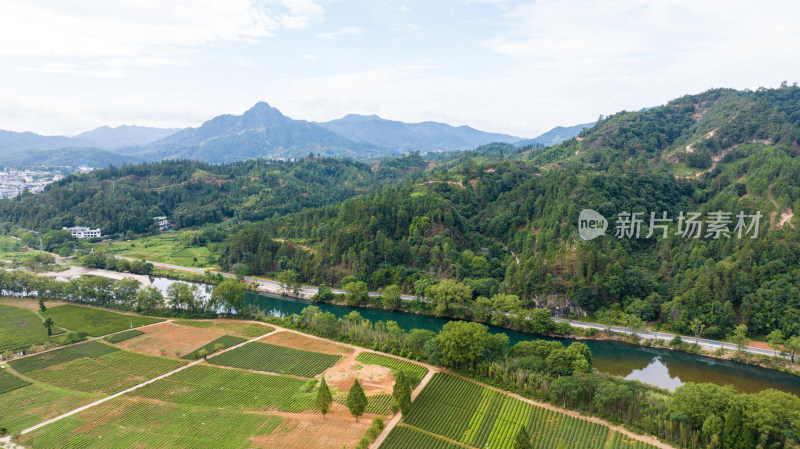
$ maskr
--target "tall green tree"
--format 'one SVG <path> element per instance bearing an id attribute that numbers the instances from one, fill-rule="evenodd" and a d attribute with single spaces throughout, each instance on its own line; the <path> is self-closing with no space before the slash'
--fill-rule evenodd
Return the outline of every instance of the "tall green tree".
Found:
<path id="1" fill-rule="evenodd" d="M 46 313 L 46 307 L 44 303 L 44 299 L 41 297 L 39 297 L 38 303 L 40 312 L 44 313 L 45 311 Z"/>
<path id="2" fill-rule="evenodd" d="M 732 342 L 737 345 L 738 352 L 743 352 L 745 347 L 749 344 L 750 340 L 747 336 L 747 331 L 748 329 L 746 325 L 742 324 L 735 327 L 734 332 L 731 337 Z"/>
<path id="3" fill-rule="evenodd" d="M 389 310 L 393 310 L 399 308 L 401 304 L 401 292 L 400 287 L 394 284 L 385 288 L 381 294 L 381 306 L 385 309 Z"/>
<path id="4" fill-rule="evenodd" d="M 367 406 L 367 399 L 363 390 L 363 389 L 357 379 L 356 379 L 348 394 L 346 400 L 346 404 L 351 414 L 356 418 L 356 422 L 358 422 L 358 417 L 362 415 L 365 411 Z"/>
<path id="5" fill-rule="evenodd" d="M 322 414 L 325 420 L 325 415 L 329 412 L 333 401 L 332 395 L 323 375 L 319 388 L 318 387 L 315 399 L 315 404 Z"/>
<path id="6" fill-rule="evenodd" d="M 53 335 L 52 334 L 52 329 L 55 325 L 52 319 L 53 318 L 48 317 L 44 320 L 43 325 L 47 330 L 48 337 Z"/>
<path id="7" fill-rule="evenodd" d="M 243 312 L 244 308 L 243 300 L 245 292 L 245 288 L 241 283 L 234 279 L 228 279 L 224 280 L 214 287 L 211 296 L 211 302 L 215 305 L 225 305 L 227 312 L 230 314 L 232 310 L 236 310 L 237 314 Z"/>
<path id="8" fill-rule="evenodd" d="M 779 355 L 778 354 L 778 350 L 781 349 L 785 341 L 783 333 L 780 329 L 775 329 L 767 335 L 766 340 L 768 342 L 769 346 L 773 348 L 775 352 L 775 356 Z"/>
<path id="9" fill-rule="evenodd" d="M 393 389 L 392 395 L 398 406 L 401 412 L 405 416 L 407 416 L 411 406 L 411 389 L 404 372 L 402 370 L 398 371 Z"/>

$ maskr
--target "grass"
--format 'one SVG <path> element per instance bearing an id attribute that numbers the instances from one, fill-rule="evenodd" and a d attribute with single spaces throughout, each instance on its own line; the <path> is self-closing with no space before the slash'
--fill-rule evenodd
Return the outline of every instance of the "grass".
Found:
<path id="1" fill-rule="evenodd" d="M 225 335 L 185 355 L 183 358 L 189 360 L 196 360 L 200 358 L 200 351 L 204 349 L 208 356 L 214 352 L 217 345 L 221 345 L 222 349 L 231 347 L 248 340 L 243 338 Z"/>
<path id="2" fill-rule="evenodd" d="M 339 360 L 340 356 L 300 350 L 258 342 L 252 342 L 209 359 L 211 363 L 220 365 L 246 369 L 309 377 L 316 376 L 332 366 Z"/>
<path id="3" fill-rule="evenodd" d="M 219 410 L 203 409 L 172 404 L 159 404 L 148 402 L 137 402 L 126 399 L 115 399 L 45 427 L 20 438 L 20 443 L 29 448 L 63 449 L 72 448 L 90 449 L 165 448 L 200 448 L 235 449 L 251 447 L 250 438 L 270 434 L 284 419 L 278 416 L 251 414 Z"/>
<path id="4" fill-rule="evenodd" d="M 239 370 L 221 368 L 200 364 L 191 367 L 131 392 L 131 395 L 168 402 L 232 410 L 264 411 L 274 409 L 287 412 L 299 412 L 314 408 L 313 395 L 314 381 L 297 379 L 284 376 L 248 372 Z"/>
<path id="5" fill-rule="evenodd" d="M 27 381 L 19 377 L 12 374 L 6 369 L 0 369 L 0 394 L 6 393 L 26 386 L 32 383 Z"/>
<path id="6" fill-rule="evenodd" d="M 221 330 L 228 334 L 239 337 L 250 339 L 272 332 L 274 329 L 273 327 L 257 323 L 245 321 L 195 320 L 174 320 L 174 324 L 189 326 L 206 329 L 216 329 Z"/>
<path id="7" fill-rule="evenodd" d="M 15 264 L 21 263 L 25 260 L 37 254 L 37 251 L 26 250 L 22 244 L 22 242 L 7 235 L 0 235 L 0 261 L 10 261 Z"/>
<path id="8" fill-rule="evenodd" d="M 43 321 L 36 313 L 30 310 L 18 307 L 7 305 L 0 305 L 0 353 L 11 351 L 14 352 L 34 346 L 50 342 L 50 338 L 47 335 L 47 330 L 42 326 Z"/>
<path id="9" fill-rule="evenodd" d="M 403 371 L 412 386 L 417 386 L 429 371 L 423 366 L 392 357 L 374 353 L 366 352 L 361 352 L 356 357 L 357 361 L 367 364 L 378 365 L 390 368 L 396 371 Z"/>
<path id="10" fill-rule="evenodd" d="M 46 385 L 35 383 L 0 394 L 0 427 L 6 427 L 9 434 L 14 434 L 46 420 L 97 400 L 101 396 L 82 393 L 72 392 Z"/>
<path id="11" fill-rule="evenodd" d="M 114 344 L 121 342 L 140 335 L 142 335 L 145 333 L 142 331 L 134 329 L 129 330 L 114 334 L 105 337 L 105 341 Z"/>
<path id="12" fill-rule="evenodd" d="M 134 386 L 184 365 L 187 362 L 124 351 L 96 341 L 90 342 L 12 361 L 9 364 L 25 376 L 61 388 L 89 393 L 112 394 Z"/>
<path id="13" fill-rule="evenodd" d="M 162 319 L 132 315 L 126 315 L 106 310 L 72 305 L 62 305 L 49 308 L 43 315 L 52 319 L 56 325 L 77 332 L 82 332 L 95 337 L 122 331 L 134 327 L 138 327 L 163 321 Z"/>
<path id="14" fill-rule="evenodd" d="M 211 252 L 206 246 L 188 246 L 181 239 L 182 232 L 169 232 L 153 236 L 145 237 L 129 241 L 114 242 L 98 245 L 108 253 L 139 260 L 145 260 L 190 267 L 211 267 L 215 264 L 208 262 L 214 258 Z"/>

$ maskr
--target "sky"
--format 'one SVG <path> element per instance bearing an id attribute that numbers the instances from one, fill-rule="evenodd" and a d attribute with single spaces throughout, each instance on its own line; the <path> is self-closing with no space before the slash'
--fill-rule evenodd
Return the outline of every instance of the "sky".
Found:
<path id="1" fill-rule="evenodd" d="M 800 81 L 800 33 L 797 29 L 800 1 L 705 0 L 527 0 L 345 1 L 305 0 L 0 0 L 0 129 L 71 135 L 101 126 L 135 125 L 165 127 L 196 126 L 220 114 L 240 114 L 259 101 L 265 101 L 292 118 L 324 122 L 352 112 L 411 122 L 431 120 L 531 138 L 559 125 L 566 126 L 593 121 L 600 115 L 658 105 L 685 94 L 698 93 L 714 87 L 759 88 Z"/>

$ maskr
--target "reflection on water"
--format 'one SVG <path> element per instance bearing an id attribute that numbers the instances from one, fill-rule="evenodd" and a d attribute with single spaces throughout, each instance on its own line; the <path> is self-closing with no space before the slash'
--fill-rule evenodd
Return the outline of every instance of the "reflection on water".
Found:
<path id="1" fill-rule="evenodd" d="M 780 372 L 718 359 L 657 348 L 646 348 L 620 342 L 584 341 L 593 353 L 594 366 L 600 371 L 627 378 L 634 379 L 660 387 L 672 390 L 686 382 L 709 382 L 721 385 L 731 385 L 741 392 L 755 392 L 770 388 L 774 388 L 800 395 L 800 377 Z M 400 327 L 407 330 L 415 328 L 431 330 L 437 332 L 450 320 L 408 313 L 326 304 L 313 304 L 305 300 L 260 294 L 248 291 L 244 302 L 270 315 L 283 316 L 298 314 L 307 306 L 313 305 L 340 318 L 354 310 L 371 321 L 396 321 Z M 575 340 L 550 338 L 489 326 L 490 331 L 506 333 L 512 345 L 519 342 L 538 339 L 557 340 L 569 345 Z"/>

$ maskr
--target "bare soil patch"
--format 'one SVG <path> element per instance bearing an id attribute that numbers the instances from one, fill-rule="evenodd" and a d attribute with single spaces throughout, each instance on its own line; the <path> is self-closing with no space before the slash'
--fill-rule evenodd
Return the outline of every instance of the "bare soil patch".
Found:
<path id="1" fill-rule="evenodd" d="M 355 379 L 358 379 L 367 396 L 382 394 L 391 394 L 392 392 L 395 380 L 394 375 L 390 369 L 382 366 L 363 364 L 355 359 L 356 353 L 343 358 L 332 367 L 325 371 L 323 374 L 328 384 L 343 393 L 348 393 L 353 384 Z"/>
<path id="2" fill-rule="evenodd" d="M 301 334 L 283 331 L 273 333 L 261 339 L 260 341 L 271 344 L 290 348 L 336 355 L 346 355 L 351 354 L 355 351 L 351 348 L 327 341 L 305 336 Z"/>
<path id="3" fill-rule="evenodd" d="M 145 334 L 117 343 L 119 347 L 141 353 L 164 356 L 174 358 L 180 358 L 174 353 L 177 349 L 181 357 L 225 335 L 223 330 L 212 328 L 199 328 L 180 325 L 170 321 L 141 329 Z"/>
<path id="4" fill-rule="evenodd" d="M 15 306 L 31 310 L 39 310 L 38 300 L 34 299 L 17 298 L 9 297 L 0 298 L 0 304 Z M 45 307 L 52 307 L 67 303 L 55 301 L 44 301 Z"/>
<path id="5" fill-rule="evenodd" d="M 284 415 L 284 420 L 275 430 L 268 435 L 264 435 L 251 438 L 253 447 L 263 448 L 302 449 L 339 449 L 343 447 L 354 447 L 371 424 L 371 418 L 365 415 L 356 423 L 354 418 L 338 413 L 333 413 L 323 419 L 321 415 Z"/>

